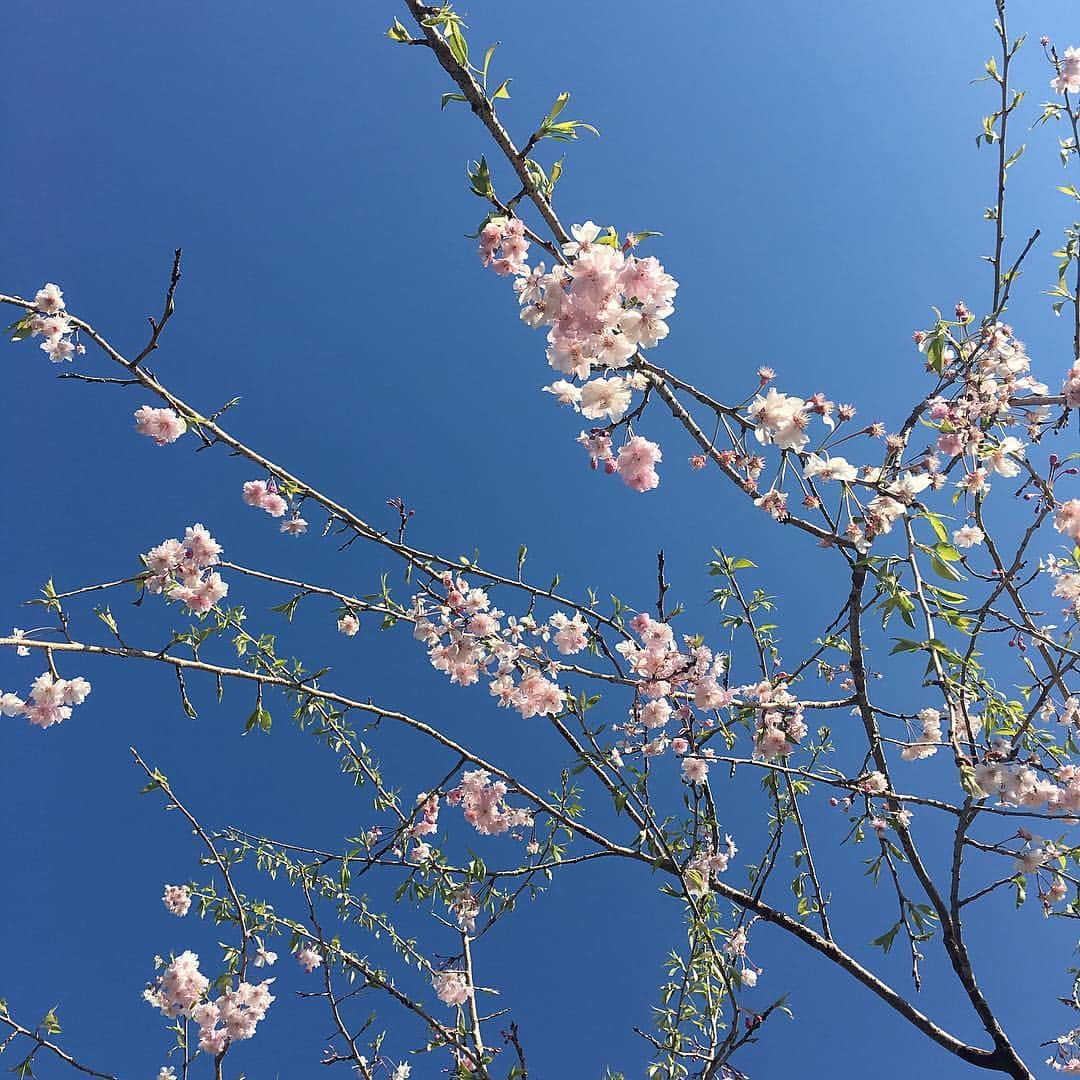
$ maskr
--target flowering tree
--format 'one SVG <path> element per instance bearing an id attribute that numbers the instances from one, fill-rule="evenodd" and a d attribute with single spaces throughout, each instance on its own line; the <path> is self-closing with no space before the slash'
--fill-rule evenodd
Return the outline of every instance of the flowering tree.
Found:
<path id="1" fill-rule="evenodd" d="M 211 828 L 213 810 L 186 802 L 183 782 L 131 749 L 147 793 L 186 822 L 204 871 L 185 883 L 162 883 L 164 910 L 179 919 L 212 918 L 227 936 L 220 957 L 196 956 L 177 926 L 147 970 L 146 1002 L 163 1024 L 160 1078 L 240 1075 L 284 994 L 315 998 L 332 1033 L 321 1060 L 369 1080 L 422 1074 L 528 1080 L 528 1017 L 515 1013 L 512 987 L 487 985 L 483 953 L 520 901 L 545 887 L 572 890 L 575 865 L 629 866 L 642 890 L 660 889 L 684 911 L 652 1022 L 635 1018 L 651 1078 L 740 1077 L 740 1050 L 770 1033 L 787 1007 L 780 977 L 754 961 L 755 940 L 773 934 L 838 969 L 967 1069 L 1030 1078 L 1038 1060 L 1015 1045 L 978 979 L 967 929 L 972 908 L 1003 890 L 1014 891 L 1020 919 L 1080 917 L 1080 848 L 1072 834 L 1080 802 L 1075 622 L 1080 612 L 1080 494 L 1064 437 L 1080 397 L 1080 238 L 1066 228 L 1051 304 L 1068 325 L 1069 362 L 1051 363 L 1041 382 L 1005 314 L 1038 230 L 1020 245 L 1006 237 L 1006 182 L 1022 151 L 1009 136 L 1023 97 L 1009 79 L 1022 40 L 1008 32 L 1004 0 L 996 0 L 997 55 L 984 68 L 995 103 L 979 138 L 996 160 L 989 284 L 978 308 L 961 303 L 913 335 L 925 373 L 890 423 L 861 423 L 855 407 L 758 368 L 740 400 L 722 401 L 661 366 L 678 284 L 648 249 L 658 234 L 562 221 L 553 202 L 563 165 L 544 151 L 596 130 L 566 115 L 566 92 L 519 145 L 498 114 L 511 80 L 493 75 L 493 47 L 480 59 L 455 9 L 408 1 L 386 36 L 431 56 L 454 84 L 441 103 L 469 107 L 495 146 L 467 171 L 484 216 L 477 233 L 480 262 L 511 286 L 522 323 L 545 341 L 553 402 L 582 419 L 583 464 L 625 485 L 628 507 L 661 485 L 661 464 L 701 471 L 723 498 L 753 500 L 764 528 L 796 529 L 812 558 L 840 567 L 846 584 L 806 656 L 783 656 L 769 598 L 748 559 L 717 548 L 710 566 L 726 639 L 710 642 L 669 603 L 664 555 L 632 601 L 573 595 L 528 577 L 523 547 L 513 573 L 415 545 L 406 502 L 389 500 L 395 525 L 385 529 L 229 432 L 220 410 L 180 398 L 148 366 L 174 314 L 181 273 L 180 251 L 144 348 L 126 356 L 54 284 L 0 300 L 18 311 L 9 336 L 35 342 L 68 379 L 136 388 L 135 430 L 163 448 L 226 451 L 246 465 L 237 496 L 305 544 L 311 518 L 324 538 L 377 548 L 396 568 L 364 595 L 230 560 L 208 526 L 193 522 L 99 581 L 60 591 L 50 580 L 35 600 L 38 626 L 0 639 L 39 674 L 11 665 L 0 710 L 44 731 L 92 711 L 90 664 L 114 661 L 171 668 L 181 710 L 195 716 L 188 685 L 248 688 L 248 732 L 269 731 L 275 700 L 338 761 L 344 780 L 370 792 L 375 819 L 333 851 L 259 834 L 251 822 Z M 507 769 L 483 747 L 331 679 L 327 670 L 279 653 L 273 619 L 291 621 L 300 607 L 318 606 L 327 629 L 352 638 L 368 625 L 400 634 L 479 709 L 483 700 L 559 746 L 566 769 L 538 780 Z M 830 917 L 838 885 L 821 871 L 827 842 L 870 876 L 883 930 L 872 944 L 852 938 Z M 1036 114 L 1037 126 L 1058 125 L 1065 168 L 1080 154 L 1080 50 L 1043 42 L 1053 96 Z M 87 1075 L 106 1077 L 64 1047 L 55 1011 L 36 1024 L 20 1014 L 17 985 L 0 1010 L 19 1076 L 50 1056 Z M 923 967 L 931 956 L 983 1034 L 970 1042 L 919 1005 Z M 726 792 L 749 775 L 760 798 L 765 840 L 741 841 L 725 825 Z M 134 590 L 138 606 L 168 605 L 177 626 L 164 643 L 139 627 L 145 608 L 119 621 L 101 597 Z M 1080 1073 L 1080 1029 L 1048 1041 L 1051 1069 Z M 258 583 L 281 596 L 258 630 L 238 602 Z M 812 836 L 805 807 L 829 803 L 846 839 Z M 419 741 L 408 762 L 380 759 L 380 741 L 394 728 Z M 889 700 L 915 681 L 926 704 L 906 713 Z M 1061 973 L 1063 1000 L 1080 1012 L 1080 983 Z M 271 881 L 286 882 L 289 906 L 265 899 Z M 400 929 L 408 908 L 423 912 L 420 935 Z"/>

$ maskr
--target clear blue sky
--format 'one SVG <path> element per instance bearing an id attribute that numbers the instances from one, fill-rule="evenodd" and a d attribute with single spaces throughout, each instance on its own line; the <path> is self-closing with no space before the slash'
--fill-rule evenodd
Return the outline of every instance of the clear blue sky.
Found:
<path id="1" fill-rule="evenodd" d="M 208 410 L 242 394 L 231 428 L 367 517 L 390 525 L 385 498 L 402 494 L 416 510 L 413 540 L 448 553 L 478 549 L 490 565 L 512 570 L 519 543 L 528 542 L 533 575 L 650 604 L 656 548 L 665 547 L 674 596 L 688 604 L 685 627 L 721 640 L 704 569 L 714 543 L 753 557 L 780 603 L 792 657 L 834 599 L 825 560 L 681 466 L 691 449 L 659 416 L 646 428 L 668 455 L 659 492 L 640 497 L 587 471 L 572 419 L 537 390 L 547 380 L 541 337 L 520 326 L 507 285 L 482 272 L 469 239 L 483 210 L 464 184 L 465 161 L 491 149 L 467 109 L 437 107 L 448 81 L 424 50 L 392 47 L 381 34 L 401 8 L 395 3 L 216 4 L 10 3 L 1 20 L 0 66 L 6 147 L 0 291 L 30 293 L 47 279 L 61 283 L 72 309 L 129 350 L 143 342 L 146 314 L 158 311 L 173 247 L 186 249 L 178 313 L 153 364 L 168 384 Z M 506 123 L 523 138 L 560 90 L 574 92 L 567 114 L 595 123 L 603 137 L 570 147 L 557 199 L 563 217 L 664 232 L 652 249 L 681 283 L 671 335 L 656 357 L 719 395 L 742 396 L 758 364 L 772 364 L 788 389 L 855 401 L 863 417 L 894 420 L 922 386 L 909 335 L 934 305 L 986 304 L 992 159 L 973 144 L 993 90 L 970 83 L 993 48 L 992 3 L 738 2 L 711 4 L 553 0 L 536 7 L 476 1 L 467 10 L 475 43 L 501 39 L 495 77 L 514 76 Z M 169 671 L 87 665 L 95 692 L 68 725 L 42 733 L 10 719 L 1 725 L 0 993 L 24 1019 L 58 1002 L 70 1050 L 127 1078 L 156 1076 L 167 1039 L 140 993 L 156 954 L 189 947 L 215 958 L 215 928 L 164 913 L 160 884 L 197 875 L 199 853 L 180 822 L 144 798 L 126 750 L 134 742 L 211 826 L 232 823 L 284 839 L 331 846 L 375 821 L 367 795 L 334 783 L 334 762 L 278 711 L 270 738 L 241 737 L 252 702 L 234 689 L 217 708 L 211 685 L 193 685 L 199 719 L 182 715 Z M 390 565 L 377 551 L 285 538 L 237 497 L 251 470 L 220 453 L 193 454 L 191 439 L 161 451 L 130 431 L 140 393 L 59 381 L 33 345 L 4 345 L 5 446 L 0 627 L 35 624 L 19 603 L 51 575 L 62 588 L 134 573 L 138 552 L 203 520 L 237 561 L 367 592 Z M 665 952 L 679 941 L 679 912 L 646 874 L 572 871 L 477 952 L 481 980 L 504 988 L 538 1077 L 598 1078 L 606 1064 L 640 1076 L 644 1050 L 630 1026 L 647 1026 Z M 798 1027 L 780 1021 L 741 1063 L 760 1080 L 792 1076 L 966 1077 L 968 1070 L 916 1037 L 859 987 L 777 937 L 762 933 L 753 955 L 766 969 L 760 1000 L 789 989 Z M 536 787 L 555 782 L 564 760 L 540 727 L 494 710 L 484 689 L 450 690 L 404 633 L 343 640 L 318 607 L 281 629 L 284 650 L 333 666 L 341 688 L 426 717 L 523 769 Z M 982 980 L 1028 1060 L 1070 1019 L 1053 1001 L 1066 990 L 1073 935 L 1030 910 L 1013 917 L 1007 898 L 975 920 Z M 1042 372 L 1068 367 L 1068 332 L 1037 293 L 1052 283 L 1052 246 L 1068 213 L 1052 130 L 1037 130 L 1014 176 L 1013 242 L 1047 226 L 1011 313 Z M 269 1020 L 227 1060 L 252 1078 L 315 1076 L 329 1023 L 286 958 Z M 835 921 L 856 951 L 892 921 L 833 816 L 814 811 L 837 894 Z M 1012 27 L 1034 35 L 1018 65 L 1033 110 L 1048 92 L 1037 36 L 1080 42 L 1080 26 L 1066 1 L 1014 3 Z M 979 1038 L 940 967 L 930 963 L 921 1005 L 961 1033 Z M 405 792 L 425 786 L 440 763 L 407 772 L 416 745 L 388 733 L 379 749 Z M 166 613 L 113 601 L 122 630 L 138 641 L 164 641 Z M 760 830 L 761 806 L 734 788 L 723 810 L 739 840 Z M 230 599 L 248 604 L 253 626 L 276 629 L 265 607 L 282 599 L 235 579 Z M 38 662 L 0 656 L 0 688 L 25 689 Z M 475 844 L 490 862 L 514 853 L 498 838 Z M 902 985 L 905 958 L 894 954 L 881 967 Z M 404 925 L 431 932 L 430 922 L 403 912 Z M 41 1057 L 45 1080 L 62 1070 Z M 437 1075 L 422 1059 L 413 1076 Z"/>

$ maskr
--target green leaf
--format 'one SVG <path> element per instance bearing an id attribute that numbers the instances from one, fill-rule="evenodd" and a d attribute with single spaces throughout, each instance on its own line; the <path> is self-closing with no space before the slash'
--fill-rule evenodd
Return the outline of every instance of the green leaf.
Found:
<path id="1" fill-rule="evenodd" d="M 896 639 L 896 642 L 889 655 L 893 655 L 903 652 L 914 652 L 919 651 L 924 648 L 923 643 L 907 639 Z"/>
<path id="2" fill-rule="evenodd" d="M 964 576 L 957 571 L 936 554 L 931 557 L 931 566 L 935 572 L 941 577 L 947 580 L 954 581 L 962 581 Z"/>
<path id="3" fill-rule="evenodd" d="M 509 99 L 511 95 L 508 88 L 512 80 L 511 78 L 507 78 L 501 83 L 492 96 L 490 100 L 503 99 Z"/>
<path id="4" fill-rule="evenodd" d="M 570 96 L 569 92 L 565 91 L 559 94 L 547 116 L 547 121 L 554 121 L 557 116 L 562 112 L 569 100 Z"/>
<path id="5" fill-rule="evenodd" d="M 881 947 L 886 954 L 891 950 L 896 936 L 902 923 L 897 922 L 886 932 L 871 942 L 872 946 Z"/>
<path id="6" fill-rule="evenodd" d="M 1019 908 L 1023 906 L 1027 897 L 1027 884 L 1024 874 L 1018 872 L 1011 880 L 1016 892 L 1015 906 Z"/>
<path id="7" fill-rule="evenodd" d="M 448 92 L 441 95 L 441 104 L 440 109 L 444 110 L 447 104 L 451 101 L 456 101 L 467 102 L 468 99 L 463 94 L 452 92 Z"/>
<path id="8" fill-rule="evenodd" d="M 267 733 L 271 730 L 272 720 L 271 713 L 260 705 L 252 712 L 247 721 L 245 727 L 245 734 L 249 733 L 257 728 L 262 731 Z"/>
<path id="9" fill-rule="evenodd" d="M 469 55 L 466 41 L 457 22 L 451 22 L 446 31 L 446 39 L 452 55 L 459 65 L 463 67 L 467 64 Z"/>
<path id="10" fill-rule="evenodd" d="M 499 42 L 495 42 L 487 49 L 485 55 L 481 71 L 481 77 L 484 82 L 485 88 L 491 58 L 499 46 Z"/>
<path id="11" fill-rule="evenodd" d="M 1026 149 L 1026 144 L 1021 144 L 1016 151 L 1011 154 L 1004 164 L 1004 169 L 1007 170 L 1022 156 Z"/>
<path id="12" fill-rule="evenodd" d="M 9 334 L 12 341 L 19 341 L 30 337 L 32 333 L 31 324 L 33 318 L 33 314 L 28 314 L 14 322 L 7 328 L 7 333 Z"/>
<path id="13" fill-rule="evenodd" d="M 394 42 L 402 43 L 406 43 L 411 40 L 411 36 L 405 26 L 395 17 L 392 25 L 386 32 L 386 36 Z"/>
<path id="14" fill-rule="evenodd" d="M 940 542 L 944 543 L 948 543 L 948 534 L 944 524 L 940 516 L 934 513 L 927 511 L 922 515 L 930 524 Z"/>
<path id="15" fill-rule="evenodd" d="M 473 168 L 466 170 L 472 192 L 481 198 L 491 198 L 494 194 L 494 190 L 489 167 L 485 156 L 481 156 L 479 161 L 473 163 Z"/>

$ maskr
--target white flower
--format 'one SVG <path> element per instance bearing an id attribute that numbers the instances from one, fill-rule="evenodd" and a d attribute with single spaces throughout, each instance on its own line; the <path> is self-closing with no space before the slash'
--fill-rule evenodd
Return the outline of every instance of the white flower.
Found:
<path id="1" fill-rule="evenodd" d="M 997 447 L 985 459 L 996 474 L 1009 478 L 1019 475 L 1021 470 L 1017 458 L 1024 458 L 1025 445 L 1018 439 L 1012 436 L 1007 436 L 1001 439 Z"/>
<path id="2" fill-rule="evenodd" d="M 612 421 L 620 419 L 628 409 L 632 394 L 622 378 L 593 379 L 582 387 L 580 397 L 582 415 L 589 419 L 599 419 L 607 415 Z"/>
<path id="3" fill-rule="evenodd" d="M 905 503 L 909 503 L 932 483 L 932 477 L 928 474 L 921 474 L 917 476 L 910 472 L 906 472 L 886 489 L 889 493 Z"/>
<path id="4" fill-rule="evenodd" d="M 819 477 L 824 480 L 834 480 L 842 482 L 853 482 L 857 476 L 857 470 L 842 457 L 830 457 L 826 455 L 821 456 L 811 453 L 807 458 L 804 468 L 804 475 L 809 479 Z"/>
<path id="5" fill-rule="evenodd" d="M 560 405 L 570 405 L 577 409 L 580 405 L 582 393 L 580 388 L 565 380 L 560 379 L 542 388 L 544 392 L 554 395 Z"/>
<path id="6" fill-rule="evenodd" d="M 562 251 L 568 256 L 576 256 L 581 250 L 587 250 L 600 234 L 601 228 L 590 220 L 581 225 L 571 225 L 571 234 L 575 240 L 562 244 Z"/>
<path id="7" fill-rule="evenodd" d="M 954 545 L 959 548 L 969 548 L 975 545 L 981 544 L 984 538 L 984 534 L 982 530 L 976 526 L 972 525 L 966 525 L 956 530 L 952 534 Z"/>
<path id="8" fill-rule="evenodd" d="M 268 966 L 272 966 L 278 958 L 278 953 L 266 949 L 264 945 L 260 944 L 256 952 L 253 962 L 256 967 Z"/>

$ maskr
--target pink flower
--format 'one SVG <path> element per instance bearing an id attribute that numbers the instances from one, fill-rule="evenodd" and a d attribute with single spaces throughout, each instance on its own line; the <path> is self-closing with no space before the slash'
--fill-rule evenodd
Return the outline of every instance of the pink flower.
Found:
<path id="1" fill-rule="evenodd" d="M 175 958 L 165 969 L 152 986 L 145 991 L 144 996 L 147 1001 L 161 1010 L 164 1015 L 171 1017 L 190 1015 L 192 1009 L 209 988 L 210 980 L 199 972 L 197 955 L 189 951 L 185 951 Z"/>
<path id="2" fill-rule="evenodd" d="M 358 618 L 351 613 L 346 613 L 339 618 L 337 624 L 338 631 L 346 636 L 352 637 L 359 631 L 360 625 Z"/>
<path id="3" fill-rule="evenodd" d="M 954 531 L 952 535 L 953 541 L 956 547 L 961 548 L 968 548 L 982 543 L 984 539 L 984 534 L 982 530 L 976 526 L 968 524 Z"/>
<path id="4" fill-rule="evenodd" d="M 41 350 L 45 352 L 53 363 L 70 360 L 75 350 L 74 344 L 66 338 L 54 336 L 48 338 L 40 345 Z"/>
<path id="5" fill-rule="evenodd" d="M 177 599 L 188 605 L 193 612 L 200 614 L 207 612 L 228 594 L 228 586 L 216 571 L 207 573 L 210 568 L 218 563 L 223 549 L 200 523 L 187 528 L 183 540 L 166 540 L 143 556 L 147 569 L 144 579 L 148 591 L 154 594 L 165 594 L 169 600 Z"/>
<path id="6" fill-rule="evenodd" d="M 449 793 L 447 798 L 451 805 L 461 805 L 466 820 L 480 833 L 486 835 L 498 835 L 515 828 L 527 828 L 532 826 L 533 820 L 531 814 L 524 810 L 510 807 L 505 803 L 506 785 L 502 780 L 491 782 L 489 773 L 484 769 L 464 772 L 460 787 Z"/>
<path id="7" fill-rule="evenodd" d="M 191 898 L 189 890 L 185 884 L 180 886 L 165 884 L 162 900 L 165 906 L 172 914 L 181 917 L 186 916 L 190 908 Z"/>
<path id="8" fill-rule="evenodd" d="M 511 700 L 524 720 L 539 715 L 556 715 L 563 707 L 564 697 L 560 687 L 549 681 L 537 672 L 530 672 L 521 681 Z"/>
<path id="9" fill-rule="evenodd" d="M 1080 540 L 1080 500 L 1072 499 L 1063 503 L 1056 511 L 1054 525 L 1056 530 L 1067 535 L 1075 541 Z"/>
<path id="10" fill-rule="evenodd" d="M 45 672 L 33 681 L 28 702 L 11 693 L 0 694 L 0 713 L 10 716 L 23 715 L 35 726 L 47 728 L 66 720 L 72 715 L 72 707 L 82 704 L 91 691 L 91 683 L 80 677 L 70 680 L 55 678 L 50 672 Z"/>
<path id="11" fill-rule="evenodd" d="M 1062 388 L 1062 392 L 1066 400 L 1066 405 L 1070 408 L 1080 408 L 1080 363 L 1070 368 Z"/>
<path id="12" fill-rule="evenodd" d="M 613 421 L 620 419 L 628 410 L 631 398 L 631 391 L 626 381 L 620 378 L 593 379 L 581 388 L 580 397 L 581 412 L 584 417 L 595 420 L 606 416 Z"/>
<path id="13" fill-rule="evenodd" d="M 440 1001 L 449 1006 L 462 1006 L 473 994 L 473 990 L 469 985 L 464 972 L 456 971 L 438 972 L 433 979 L 433 984 L 436 994 Z"/>
<path id="14" fill-rule="evenodd" d="M 215 1055 L 221 1054 L 231 1042 L 249 1039 L 254 1036 L 257 1025 L 265 1016 L 275 997 L 269 993 L 269 986 L 274 980 L 270 979 L 258 984 L 240 982 L 235 989 L 227 988 L 216 1002 L 207 1002 L 194 1008 L 191 1015 L 200 1028 L 199 1048 L 207 1053 Z"/>
<path id="15" fill-rule="evenodd" d="M 187 526 L 182 544 L 187 557 L 195 567 L 201 569 L 218 563 L 223 549 L 213 538 L 200 522 L 188 527 Z"/>
<path id="16" fill-rule="evenodd" d="M 625 483 L 633 490 L 643 492 L 654 489 L 659 485 L 660 480 L 654 466 L 663 459 L 659 445 L 639 436 L 635 436 L 620 448 L 616 466 Z"/>
<path id="17" fill-rule="evenodd" d="M 242 492 L 243 501 L 247 504 L 260 509 L 268 494 L 267 483 L 263 480 L 246 481 L 243 485 Z"/>
<path id="18" fill-rule="evenodd" d="M 562 612 L 558 612 L 549 619 L 550 626 L 555 630 L 554 642 L 560 654 L 565 655 L 575 654 L 583 650 L 588 645 L 587 626 L 578 612 L 571 619 Z"/>
<path id="19" fill-rule="evenodd" d="M 705 759 L 696 757 L 688 757 L 683 759 L 682 766 L 682 773 L 685 780 L 690 783 L 702 785 L 708 780 L 709 768 L 708 763 Z"/>
<path id="20" fill-rule="evenodd" d="M 288 503 L 283 497 L 276 493 L 271 493 L 267 495 L 262 504 L 262 509 L 275 518 L 283 516 L 288 508 Z"/>
<path id="21" fill-rule="evenodd" d="M 295 536 L 302 534 L 307 531 L 308 525 L 307 521 L 301 517 L 298 512 L 294 512 L 292 516 L 281 524 L 280 531 L 287 534 Z"/>
<path id="22" fill-rule="evenodd" d="M 1050 83 L 1051 87 L 1058 93 L 1080 93 L 1080 49 L 1073 47 L 1067 47 L 1064 53 L 1064 58 L 1060 61 L 1057 75 Z"/>
<path id="23" fill-rule="evenodd" d="M 297 960 L 306 973 L 310 974 L 323 963 L 323 959 L 319 952 L 310 945 L 306 945 L 296 953 Z"/>
<path id="24" fill-rule="evenodd" d="M 562 405 L 570 405 L 576 408 L 581 404 L 582 390 L 568 381 L 559 379 L 547 386 L 543 387 L 543 391 L 554 395 L 558 403 Z"/>
<path id="25" fill-rule="evenodd" d="M 154 408 L 150 406 L 142 406 L 135 412 L 136 430 L 141 434 L 153 438 L 156 444 L 160 446 L 174 442 L 186 432 L 186 423 L 170 408 Z"/>
<path id="26" fill-rule="evenodd" d="M 244 482 L 242 492 L 242 496 L 246 504 L 262 509 L 273 517 L 283 517 L 288 508 L 288 503 L 277 491 L 273 483 L 262 480 Z M 281 531 L 294 532 L 292 528 L 285 528 L 284 523 Z M 303 532 L 306 527 L 307 523 L 303 521 L 303 527 L 295 531 Z M 304 520 L 298 517 L 299 522 Z"/>
<path id="27" fill-rule="evenodd" d="M 47 314 L 55 314 L 64 309 L 63 294 L 59 287 L 52 283 L 47 283 L 35 295 L 35 306 L 37 310 Z"/>

